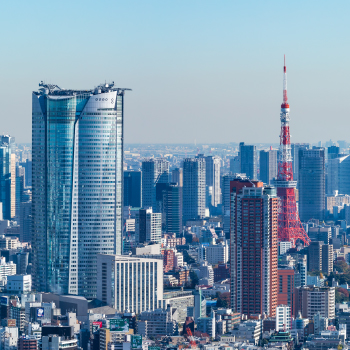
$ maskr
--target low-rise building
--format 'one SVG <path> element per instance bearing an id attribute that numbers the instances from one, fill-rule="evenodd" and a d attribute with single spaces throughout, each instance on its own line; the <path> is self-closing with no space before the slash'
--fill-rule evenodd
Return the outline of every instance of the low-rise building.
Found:
<path id="1" fill-rule="evenodd" d="M 0 257 L 0 280 L 2 280 L 6 279 L 7 276 L 15 275 L 16 273 L 16 264 L 15 264 L 11 261 L 7 263 L 6 262 L 5 257 Z"/>
<path id="2" fill-rule="evenodd" d="M 233 330 L 232 331 L 232 335 L 236 336 L 236 341 L 249 341 L 249 343 L 254 343 L 252 344 L 257 345 L 261 335 L 262 329 L 262 321 L 258 320 L 254 321 L 250 320 L 239 324 L 238 327 Z"/>
<path id="3" fill-rule="evenodd" d="M 7 277 L 7 291 L 12 293 L 16 293 L 25 294 L 30 293 L 32 289 L 32 280 L 31 275 L 12 275 Z"/>
<path id="4" fill-rule="evenodd" d="M 170 336 L 178 334 L 178 315 L 177 310 L 173 308 L 168 305 L 166 309 L 158 309 L 151 311 L 145 311 L 141 312 L 138 318 L 137 325 L 137 330 L 138 334 L 149 337 L 152 336 L 159 336 L 164 335 Z"/>
<path id="5" fill-rule="evenodd" d="M 185 291 L 179 290 L 181 291 L 167 292 L 163 293 L 163 298 L 162 305 L 163 309 L 166 309 L 167 305 L 169 305 L 173 308 L 176 308 L 178 313 L 178 322 L 183 324 L 186 320 L 187 315 L 188 317 L 188 308 L 194 307 L 194 296 L 191 291 Z"/>

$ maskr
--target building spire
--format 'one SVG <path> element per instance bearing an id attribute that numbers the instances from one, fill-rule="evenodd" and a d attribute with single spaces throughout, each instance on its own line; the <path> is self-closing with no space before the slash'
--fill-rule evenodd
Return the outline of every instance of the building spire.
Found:
<path id="1" fill-rule="evenodd" d="M 283 88 L 283 102 L 281 106 L 281 108 L 289 108 L 287 93 L 287 75 L 286 71 L 285 54 L 284 57 L 284 71 Z"/>

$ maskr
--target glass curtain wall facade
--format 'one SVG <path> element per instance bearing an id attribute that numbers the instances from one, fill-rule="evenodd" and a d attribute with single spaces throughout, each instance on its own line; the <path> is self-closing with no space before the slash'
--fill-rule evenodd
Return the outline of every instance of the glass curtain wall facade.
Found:
<path id="1" fill-rule="evenodd" d="M 325 204 L 325 152 L 323 148 L 315 148 L 315 147 L 309 150 L 305 149 L 299 149 L 299 156 L 299 214 L 301 220 L 306 221 L 313 219 L 324 220 Z"/>
<path id="2" fill-rule="evenodd" d="M 142 162 L 142 206 L 145 208 L 152 207 L 153 211 L 157 211 L 156 189 L 156 185 L 162 183 L 169 183 L 169 162 L 165 159 L 159 158 L 157 159 L 147 159 Z"/>
<path id="3" fill-rule="evenodd" d="M 187 220 L 196 220 L 201 219 L 205 217 L 206 191 L 206 166 L 204 158 L 185 158 L 183 162 L 183 223 L 185 224 Z"/>
<path id="4" fill-rule="evenodd" d="M 2 135 L 0 138 L 0 201 L 2 204 L 2 216 L 4 220 L 10 220 L 15 218 L 16 212 L 16 169 L 15 146 L 15 140 L 13 137 L 6 135 Z"/>
<path id="5" fill-rule="evenodd" d="M 256 146 L 252 145 L 245 145 L 243 141 L 239 145 L 239 153 L 241 170 L 240 172 L 245 174 L 251 179 L 257 179 L 257 163 Z"/>
<path id="6" fill-rule="evenodd" d="M 87 91 L 62 90 L 56 86 L 41 84 L 42 88 L 33 94 L 32 145 L 33 175 L 33 230 L 32 235 L 34 279 L 34 284 L 37 291 L 82 295 L 89 299 L 96 297 L 97 254 L 121 254 L 122 242 L 123 172 L 123 105 L 124 89 L 117 89 L 106 85 Z"/>

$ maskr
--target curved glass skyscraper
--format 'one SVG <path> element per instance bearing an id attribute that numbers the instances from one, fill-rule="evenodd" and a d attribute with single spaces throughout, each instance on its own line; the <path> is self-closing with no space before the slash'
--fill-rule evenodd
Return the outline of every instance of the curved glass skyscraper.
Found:
<path id="1" fill-rule="evenodd" d="M 123 162 L 123 101 L 125 89 L 115 88 L 111 85 L 106 84 L 95 89 L 85 91 L 63 90 L 54 85 L 41 84 L 38 92 L 33 92 L 32 123 L 33 197 L 33 232 L 32 236 L 34 280 L 35 290 L 65 294 L 78 294 L 90 299 L 96 297 L 97 254 L 122 254 Z"/>

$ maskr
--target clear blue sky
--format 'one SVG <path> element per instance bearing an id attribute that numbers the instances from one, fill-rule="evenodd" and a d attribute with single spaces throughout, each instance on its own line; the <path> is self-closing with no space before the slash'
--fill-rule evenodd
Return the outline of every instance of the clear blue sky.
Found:
<path id="1" fill-rule="evenodd" d="M 206 1 L 202 0 L 114 1 L 34 1 L 1 1 L 0 8 L 1 51 L 0 60 L 0 100 L 1 132 L 11 133 L 20 142 L 31 142 L 31 91 L 36 90 L 41 79 L 65 88 L 92 88 L 102 82 L 114 80 L 117 86 L 133 88 L 125 97 L 125 142 L 159 143 L 218 142 L 278 142 L 279 128 L 279 110 L 282 99 L 282 77 L 283 53 L 287 55 L 288 92 L 291 109 L 291 126 L 292 142 L 312 142 L 329 139 L 350 141 L 349 132 L 349 23 L 350 1 Z"/>

